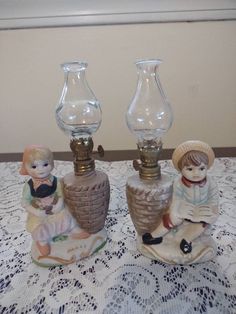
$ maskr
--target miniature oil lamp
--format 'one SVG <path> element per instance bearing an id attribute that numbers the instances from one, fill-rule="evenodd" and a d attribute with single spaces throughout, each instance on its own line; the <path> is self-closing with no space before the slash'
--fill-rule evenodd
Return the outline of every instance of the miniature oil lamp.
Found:
<path id="1" fill-rule="evenodd" d="M 139 175 L 135 175 L 128 178 L 126 186 L 126 192 L 129 211 L 137 233 L 137 241 L 138 249 L 145 255 L 151 257 L 149 253 L 145 251 L 145 246 L 143 242 L 143 238 L 146 234 L 150 234 L 156 228 L 160 221 L 162 214 L 168 207 L 170 203 L 172 194 L 172 180 L 165 174 L 161 174 L 161 170 L 158 162 L 162 147 L 162 137 L 168 131 L 172 124 L 173 118 L 171 107 L 164 93 L 157 73 L 158 67 L 162 61 L 158 59 L 156 60 L 143 60 L 136 62 L 138 77 L 136 92 L 131 103 L 128 108 L 126 116 L 126 120 L 128 127 L 137 139 L 137 144 L 140 156 L 140 162 L 134 164 L 136 170 L 139 170 Z"/>
<path id="2" fill-rule="evenodd" d="M 63 179 L 64 193 L 65 201 L 71 213 L 81 228 L 93 236 L 92 242 L 87 245 L 94 248 L 88 252 L 87 256 L 98 250 L 106 241 L 106 232 L 104 228 L 106 218 L 109 204 L 110 190 L 108 176 L 104 173 L 95 169 L 95 163 L 92 157 L 93 151 L 93 144 L 92 135 L 97 131 L 101 124 L 102 114 L 99 101 L 95 97 L 86 80 L 85 73 L 87 66 L 86 62 L 75 61 L 61 65 L 65 75 L 65 81 L 61 97 L 56 109 L 56 120 L 59 127 L 65 134 L 70 136 L 70 147 L 73 153 L 74 159 L 74 172 L 67 174 Z M 104 152 L 102 147 L 98 146 L 98 153 L 101 157 Z M 87 239 L 83 241 L 88 243 Z"/>

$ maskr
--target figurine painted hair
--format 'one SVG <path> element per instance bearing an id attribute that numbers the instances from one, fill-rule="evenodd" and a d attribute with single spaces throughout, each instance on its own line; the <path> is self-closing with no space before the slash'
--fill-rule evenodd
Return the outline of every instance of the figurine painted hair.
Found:
<path id="1" fill-rule="evenodd" d="M 168 211 L 163 214 L 161 222 L 153 232 L 144 234 L 142 238 L 145 245 L 156 245 L 157 254 L 161 255 L 163 250 L 159 251 L 158 246 L 164 246 L 164 237 L 171 232 L 176 232 L 176 236 L 173 241 L 179 240 L 178 246 L 181 254 L 184 257 L 179 259 L 182 263 L 191 261 L 194 262 L 194 258 L 198 259 L 197 254 L 193 252 L 195 243 L 197 248 L 198 243 L 197 239 L 203 234 L 209 225 L 215 222 L 219 214 L 218 203 L 218 190 L 216 182 L 209 176 L 207 175 L 207 171 L 211 166 L 214 160 L 214 153 L 208 144 L 200 141 L 187 141 L 177 147 L 172 156 L 172 160 L 175 167 L 182 174 L 174 181 L 172 202 Z M 165 258 L 168 257 L 168 251 L 165 247 Z M 177 256 L 176 261 L 179 260 Z M 201 247 L 204 249 L 204 245 Z"/>
<path id="2" fill-rule="evenodd" d="M 32 237 L 41 256 L 48 256 L 51 252 L 51 243 L 54 237 L 67 233 L 78 239 L 84 239 L 90 235 L 86 232 L 81 230 L 77 225 L 74 219 L 65 207 L 63 198 L 61 182 L 58 178 L 52 175 L 51 172 L 54 167 L 53 156 L 51 151 L 47 147 L 36 145 L 32 145 L 25 148 L 22 166 L 20 170 L 20 174 L 25 175 L 29 175 L 31 178 L 24 184 L 22 199 L 22 206 L 27 210 L 28 214 L 26 227 L 27 231 L 31 233 Z"/>

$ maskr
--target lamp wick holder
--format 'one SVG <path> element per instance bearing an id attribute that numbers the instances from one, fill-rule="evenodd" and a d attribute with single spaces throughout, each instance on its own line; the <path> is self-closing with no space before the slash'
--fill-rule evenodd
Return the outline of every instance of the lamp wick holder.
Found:
<path id="1" fill-rule="evenodd" d="M 139 175 L 141 179 L 146 180 L 159 180 L 161 177 L 161 169 L 158 163 L 160 154 L 162 150 L 162 143 L 161 141 L 149 140 L 145 140 L 147 141 L 140 142 L 137 144 L 140 156 L 140 162 L 138 161 L 134 161 L 133 164 L 134 168 L 139 171 Z"/>
<path id="2" fill-rule="evenodd" d="M 101 157 L 105 156 L 104 155 L 104 150 L 102 146 L 100 145 L 98 146 L 98 150 L 97 152 L 93 152 L 94 145 L 92 137 L 87 137 L 89 138 L 72 138 L 70 142 L 70 147 L 73 153 L 74 159 L 73 164 L 74 162 L 74 172 L 76 176 L 81 176 L 89 174 L 94 172 L 95 168 L 95 163 L 93 157 L 91 156 L 97 154 Z"/>

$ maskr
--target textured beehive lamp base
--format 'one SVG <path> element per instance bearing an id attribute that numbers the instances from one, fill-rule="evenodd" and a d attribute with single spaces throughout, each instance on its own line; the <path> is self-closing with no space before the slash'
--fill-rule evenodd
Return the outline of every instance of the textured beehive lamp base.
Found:
<path id="1" fill-rule="evenodd" d="M 73 173 L 69 173 L 63 178 L 64 192 L 65 201 L 72 215 L 76 220 L 79 226 L 84 230 L 91 234 L 95 234 L 104 228 L 106 218 L 108 210 L 110 194 L 110 187 L 108 177 L 106 174 L 100 171 L 93 171 L 86 175 L 81 176 L 77 176 Z"/>

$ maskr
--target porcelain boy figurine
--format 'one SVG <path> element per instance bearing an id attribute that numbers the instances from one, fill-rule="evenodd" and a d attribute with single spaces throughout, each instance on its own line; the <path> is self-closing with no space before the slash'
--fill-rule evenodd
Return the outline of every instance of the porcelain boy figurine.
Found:
<path id="1" fill-rule="evenodd" d="M 35 262 L 49 265 L 66 264 L 72 262 L 81 257 L 81 252 L 77 253 L 73 256 L 68 256 L 68 251 L 70 247 L 75 247 L 79 240 L 88 239 L 91 235 L 80 228 L 68 210 L 64 203 L 61 181 L 50 173 L 54 167 L 53 156 L 51 151 L 47 148 L 43 146 L 31 145 L 26 148 L 23 155 L 23 162 L 20 171 L 21 175 L 28 175 L 32 178 L 25 183 L 22 198 L 22 206 L 26 209 L 28 214 L 26 226 L 27 231 L 30 232 L 33 239 L 32 256 Z"/>
<path id="2" fill-rule="evenodd" d="M 174 182 L 172 203 L 168 211 L 163 214 L 161 223 L 157 227 L 152 234 L 147 233 L 142 236 L 143 243 L 145 244 L 145 249 L 153 251 L 157 258 L 172 263 L 190 263 L 204 261 L 213 257 L 215 253 L 215 247 L 209 236 L 206 237 L 208 226 L 216 221 L 219 212 L 218 205 L 218 192 L 217 185 L 207 173 L 207 169 L 213 164 L 214 158 L 214 153 L 208 144 L 200 141 L 187 141 L 178 146 L 174 152 L 172 158 L 174 166 L 181 174 Z"/>

